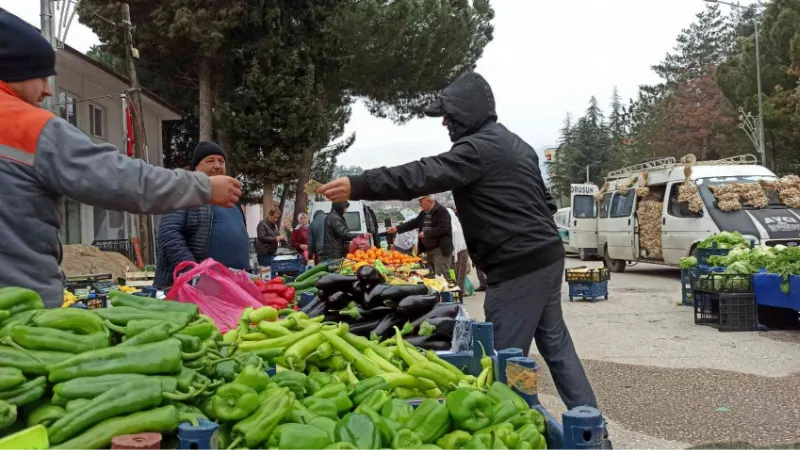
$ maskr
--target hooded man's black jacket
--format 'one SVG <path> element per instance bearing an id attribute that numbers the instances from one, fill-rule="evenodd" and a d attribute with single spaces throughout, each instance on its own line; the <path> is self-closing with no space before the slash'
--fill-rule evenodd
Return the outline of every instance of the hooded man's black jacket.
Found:
<path id="1" fill-rule="evenodd" d="M 469 251 L 477 267 L 486 273 L 490 284 L 514 278 L 546 266 L 564 257 L 563 245 L 552 215 L 557 210 L 543 182 L 537 155 L 531 146 L 497 122 L 494 97 L 489 84 L 477 73 L 468 73 L 461 76 L 443 91 L 428 115 L 442 115 L 451 123 L 448 127 L 453 145 L 449 152 L 396 167 L 369 170 L 358 176 L 351 176 L 351 197 L 355 200 L 409 200 L 428 194 L 452 191 Z"/>

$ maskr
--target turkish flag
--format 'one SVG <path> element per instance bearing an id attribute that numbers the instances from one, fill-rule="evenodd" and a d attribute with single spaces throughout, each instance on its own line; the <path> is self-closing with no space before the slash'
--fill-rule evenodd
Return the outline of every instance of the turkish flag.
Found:
<path id="1" fill-rule="evenodd" d="M 126 152 L 128 157 L 133 157 L 134 153 L 134 145 L 133 122 L 130 104 L 127 104 L 125 114 L 126 112 L 126 135 L 127 139 L 126 148 Z"/>

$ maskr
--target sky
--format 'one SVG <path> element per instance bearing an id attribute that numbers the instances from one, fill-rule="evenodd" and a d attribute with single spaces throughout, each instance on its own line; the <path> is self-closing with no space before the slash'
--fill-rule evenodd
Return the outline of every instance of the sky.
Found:
<path id="1" fill-rule="evenodd" d="M 650 70 L 674 47 L 676 37 L 706 5 L 700 0 L 490 0 L 495 12 L 494 39 L 486 48 L 476 70 L 491 84 L 496 98 L 499 121 L 541 152 L 546 147 L 555 145 L 566 114 L 583 115 L 591 96 L 596 96 L 601 106 L 607 110 L 613 88 L 617 87 L 624 101 L 636 96 L 639 85 L 657 82 L 659 78 Z M 451 145 L 440 119 L 417 119 L 399 127 L 387 119 L 373 118 L 362 105 L 356 104 L 345 135 L 356 132 L 356 143 L 338 160 L 341 165 L 356 165 L 366 168 L 395 165 L 447 151 Z M 12 12 L 35 25 L 39 25 L 39 2 L 35 0 L 0 0 L 0 7 Z M 84 53 L 99 40 L 89 29 L 78 23 L 76 17 L 69 30 L 66 43 Z"/>

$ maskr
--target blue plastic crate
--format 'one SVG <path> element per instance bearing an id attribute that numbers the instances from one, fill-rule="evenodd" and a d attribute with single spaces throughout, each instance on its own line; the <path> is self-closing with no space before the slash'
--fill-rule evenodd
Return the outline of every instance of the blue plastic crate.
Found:
<path id="1" fill-rule="evenodd" d="M 303 260 L 298 254 L 292 259 L 272 260 L 271 271 L 273 275 L 290 274 L 298 275 L 303 272 L 304 267 Z"/>
<path id="2" fill-rule="evenodd" d="M 728 254 L 732 249 L 727 249 L 717 248 L 717 242 L 712 242 L 713 248 L 697 248 L 695 255 L 696 256 L 698 265 L 708 265 L 708 258 L 712 256 L 723 256 Z"/>
<path id="3" fill-rule="evenodd" d="M 705 274 L 722 272 L 726 271 L 724 267 L 711 267 L 703 265 L 698 265 L 691 269 L 681 269 L 682 302 L 683 305 L 688 306 L 693 306 L 693 297 L 691 285 L 692 277 Z"/>
<path id="4" fill-rule="evenodd" d="M 753 280 L 753 288 L 756 304 L 760 305 L 791 309 L 800 311 L 800 276 L 789 276 L 789 293 L 784 293 L 780 287 L 782 280 L 781 275 L 768 273 L 759 273 L 754 275 Z"/>
<path id="5" fill-rule="evenodd" d="M 568 282 L 569 290 L 569 298 L 571 302 L 576 298 L 595 302 L 598 297 L 604 297 L 607 301 L 608 297 L 608 281 L 604 281 L 600 282 Z"/>

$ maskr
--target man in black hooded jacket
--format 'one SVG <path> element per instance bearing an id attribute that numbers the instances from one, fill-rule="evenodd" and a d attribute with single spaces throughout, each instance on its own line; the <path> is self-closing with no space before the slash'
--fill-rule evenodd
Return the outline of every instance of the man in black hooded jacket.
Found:
<path id="1" fill-rule="evenodd" d="M 356 200 L 409 200 L 429 194 L 452 190 L 470 254 L 478 268 L 487 274 L 489 284 L 484 305 L 486 320 L 493 323 L 497 349 L 520 347 L 527 356 L 533 338 L 548 365 L 561 398 L 568 408 L 586 405 L 596 407 L 596 400 L 563 320 L 561 305 L 561 289 L 565 255 L 562 242 L 552 216 L 556 211 L 556 206 L 544 184 L 534 149 L 516 135 L 497 122 L 494 96 L 487 81 L 476 73 L 465 73 L 443 90 L 437 100 L 425 110 L 427 116 L 442 118 L 454 146 L 448 152 L 396 167 L 369 170 L 360 175 L 341 178 L 317 189 L 333 201 Z"/>

